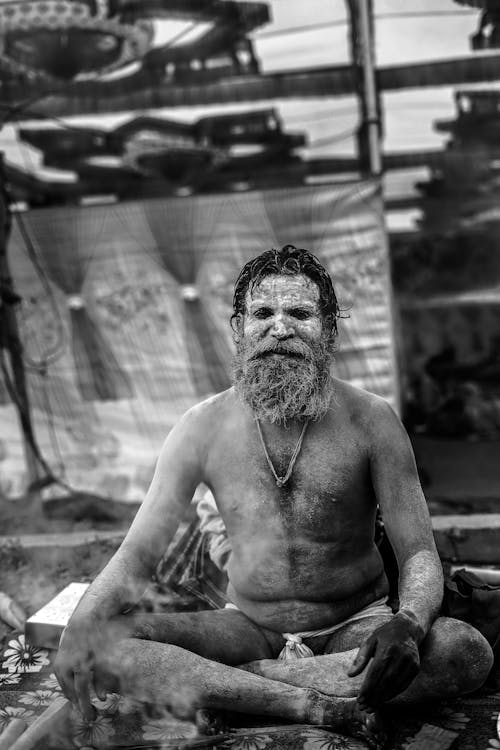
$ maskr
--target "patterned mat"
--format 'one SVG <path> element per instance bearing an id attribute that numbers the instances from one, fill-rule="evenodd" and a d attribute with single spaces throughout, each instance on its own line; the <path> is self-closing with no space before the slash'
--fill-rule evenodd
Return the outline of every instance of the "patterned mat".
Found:
<path id="1" fill-rule="evenodd" d="M 116 694 L 109 694 L 105 702 L 96 701 L 98 712 L 94 722 L 85 722 L 76 711 L 44 745 L 45 750 L 61 750 L 90 747 L 102 749 L 162 747 L 166 750 L 198 748 L 230 748 L 234 750 L 365 750 L 366 746 L 362 741 L 338 735 L 325 729 L 302 725 L 272 725 L 237 727 L 229 733 L 208 738 L 200 736 L 192 723 L 180 721 L 166 713 L 162 716 L 145 716 L 129 701 Z M 500 709 L 500 693 L 482 693 L 427 709 L 408 713 L 392 712 L 388 717 L 392 735 L 389 744 L 390 750 L 446 750 L 453 745 L 456 750 L 500 750 L 500 742 L 497 731 L 497 721 Z M 62 693 L 51 668 L 55 653 L 29 645 L 22 633 L 14 632 L 0 652 L 0 733 L 12 718 L 21 718 L 30 724 Z"/>

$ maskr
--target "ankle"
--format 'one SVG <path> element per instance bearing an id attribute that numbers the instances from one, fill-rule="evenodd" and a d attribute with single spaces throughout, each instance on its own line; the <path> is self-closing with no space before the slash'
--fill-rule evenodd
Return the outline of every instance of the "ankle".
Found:
<path id="1" fill-rule="evenodd" d="M 342 697 L 334 697 L 326 695 L 314 689 L 307 689 L 307 711 L 306 722 L 311 724 L 332 726 L 339 729 L 350 724 L 353 720 L 355 716 L 356 706 L 356 700 Z"/>

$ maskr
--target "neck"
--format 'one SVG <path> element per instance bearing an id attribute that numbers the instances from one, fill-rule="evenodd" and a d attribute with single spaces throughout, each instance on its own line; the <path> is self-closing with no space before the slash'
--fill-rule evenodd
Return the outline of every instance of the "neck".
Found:
<path id="1" fill-rule="evenodd" d="M 253 412 L 254 419 L 258 419 L 261 425 L 268 431 L 285 432 L 293 434 L 302 430 L 304 423 L 309 420 L 301 418 L 295 417 L 287 419 L 284 421 L 275 421 L 273 422 L 268 419 L 259 417 Z"/>

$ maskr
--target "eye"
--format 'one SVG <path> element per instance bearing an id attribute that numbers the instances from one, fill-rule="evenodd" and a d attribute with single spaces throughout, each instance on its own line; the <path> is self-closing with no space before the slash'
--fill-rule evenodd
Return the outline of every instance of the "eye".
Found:
<path id="1" fill-rule="evenodd" d="M 264 307 L 260 307 L 262 308 L 257 308 L 253 313 L 253 317 L 260 319 L 264 319 L 269 318 L 272 314 L 272 312 L 270 308 Z"/>
<path id="2" fill-rule="evenodd" d="M 310 318 L 312 313 L 308 310 L 303 308 L 295 308 L 291 310 L 290 310 L 289 314 L 293 317 L 299 320 L 305 320 Z"/>

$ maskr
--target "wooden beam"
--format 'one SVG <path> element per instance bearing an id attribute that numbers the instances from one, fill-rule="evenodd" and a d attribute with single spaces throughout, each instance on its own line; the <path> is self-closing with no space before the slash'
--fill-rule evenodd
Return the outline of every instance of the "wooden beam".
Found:
<path id="1" fill-rule="evenodd" d="M 282 98 L 331 98 L 355 94 L 355 76 L 351 66 L 334 66 L 306 69 L 279 73 L 234 77 L 211 83 L 206 82 L 184 86 L 178 85 L 164 78 L 160 80 L 143 70 L 131 77 L 115 80 L 74 82 L 59 93 L 49 93 L 32 104 L 16 113 L 16 119 L 29 118 L 31 112 L 43 115 L 67 116 L 86 114 L 99 114 L 159 108 L 276 100 Z M 500 80 L 500 53 L 485 56 L 469 57 L 379 68 L 377 72 L 377 84 L 380 91 L 388 91 Z M 3 104 L 10 102 L 15 106 L 21 101 L 27 100 L 31 93 L 27 84 L 22 87 L 4 87 Z"/>

